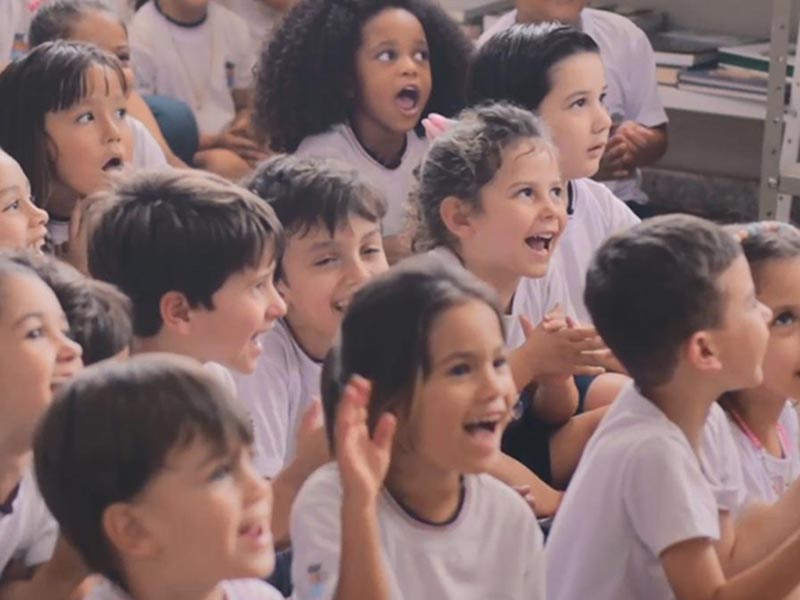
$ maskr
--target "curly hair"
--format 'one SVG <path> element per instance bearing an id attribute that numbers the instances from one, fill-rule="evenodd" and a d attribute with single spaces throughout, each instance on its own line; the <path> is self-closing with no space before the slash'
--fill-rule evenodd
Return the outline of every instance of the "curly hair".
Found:
<path id="1" fill-rule="evenodd" d="M 289 12 L 269 43 L 264 47 L 257 72 L 254 123 L 258 131 L 267 138 L 275 152 L 293 152 L 305 137 L 321 132 L 348 119 L 351 101 L 347 93 L 348 85 L 355 80 L 354 57 L 361 42 L 361 31 L 365 22 L 386 8 L 404 9 L 416 16 L 424 30 L 430 50 L 433 90 L 423 113 L 435 112 L 449 116 L 463 108 L 467 73 L 471 45 L 456 23 L 437 5 L 427 0 L 300 0 Z"/>

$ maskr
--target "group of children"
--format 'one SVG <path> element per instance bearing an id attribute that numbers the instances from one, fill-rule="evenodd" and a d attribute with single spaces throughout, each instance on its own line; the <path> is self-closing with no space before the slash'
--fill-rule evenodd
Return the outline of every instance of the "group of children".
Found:
<path id="1" fill-rule="evenodd" d="M 0 76 L 0 599 L 213 600 L 360 598 L 696 599 L 790 597 L 800 588 L 800 442 L 792 398 L 800 397 L 800 235 L 790 224 L 760 223 L 726 228 L 684 214 L 645 220 L 636 169 L 657 159 L 666 147 L 666 117 L 657 100 L 650 49 L 642 32 L 619 17 L 585 7 L 586 1 L 522 0 L 472 47 L 458 26 L 431 0 L 215 0 L 149 0 L 130 12 L 96 0 L 47 0 L 31 15 L 29 45 Z M 197 129 L 189 152 L 168 129 L 176 105 Z"/>

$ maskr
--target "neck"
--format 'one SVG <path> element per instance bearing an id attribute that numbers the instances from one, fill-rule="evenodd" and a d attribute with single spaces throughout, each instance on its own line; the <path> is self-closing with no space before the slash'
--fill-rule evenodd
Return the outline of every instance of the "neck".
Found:
<path id="1" fill-rule="evenodd" d="M 0 462 L 0 504 L 4 504 L 14 490 L 19 484 L 25 470 L 29 465 L 32 457 L 32 451 L 24 451 L 26 452 L 11 454 L 4 454 Z"/>
<path id="2" fill-rule="evenodd" d="M 460 257 L 465 267 L 481 280 L 492 287 L 498 295 L 500 302 L 506 314 L 510 314 L 512 302 L 521 278 L 518 274 L 509 272 L 496 265 L 486 265 L 482 263 L 482 257 L 473 255 L 462 247 L 457 253 Z"/>
<path id="3" fill-rule="evenodd" d="M 173 600 L 225 600 L 225 595 L 219 583 L 213 584 L 205 584 L 194 581 L 175 581 L 168 572 L 164 574 L 162 565 L 144 564 L 139 566 L 142 572 L 134 566 L 130 568 L 131 572 L 127 575 L 129 594 L 132 600 L 162 600 L 166 598 Z"/>
<path id="4" fill-rule="evenodd" d="M 207 6 L 196 6 L 190 5 L 174 0 L 155 0 L 162 13 L 174 21 L 183 24 L 190 25 L 195 24 L 204 19 L 207 13 Z"/>
<path id="5" fill-rule="evenodd" d="M 782 455 L 780 440 L 777 431 L 777 425 L 781 414 L 786 404 L 786 398 L 759 386 L 759 387 L 737 393 L 731 406 L 769 453 L 778 456 Z"/>
<path id="6" fill-rule="evenodd" d="M 74 208 L 79 199 L 79 195 L 69 188 L 58 182 L 53 182 L 48 196 L 46 208 L 49 215 L 53 218 L 64 221 L 69 221 Z"/>
<path id="7" fill-rule="evenodd" d="M 310 328 L 304 326 L 293 319 L 291 314 L 287 314 L 285 318 L 285 322 L 292 336 L 299 347 L 308 357 L 317 362 L 322 362 L 333 345 L 333 340 L 325 339 Z"/>
<path id="8" fill-rule="evenodd" d="M 397 501 L 417 516 L 432 523 L 444 523 L 453 518 L 458 509 L 461 498 L 460 473 L 440 469 L 410 452 L 399 451 L 395 449 L 385 483 L 387 489 Z"/>
<path id="9" fill-rule="evenodd" d="M 676 374 L 669 383 L 660 386 L 647 394 L 648 398 L 656 404 L 666 417 L 681 429 L 694 450 L 698 456 L 703 431 L 711 405 L 720 397 L 723 391 L 701 377 L 686 377 Z M 682 369 L 678 365 L 676 373 Z"/>
<path id="10" fill-rule="evenodd" d="M 208 362 L 210 359 L 204 356 L 200 350 L 202 345 L 193 339 L 173 336 L 169 334 L 163 330 L 154 336 L 146 337 L 141 337 L 135 336 L 131 345 L 131 355 L 144 353 L 161 352 L 176 354 L 192 358 L 202 363 Z"/>
<path id="11" fill-rule="evenodd" d="M 351 127 L 359 143 L 372 157 L 386 167 L 394 167 L 399 164 L 405 149 L 407 138 L 407 134 L 387 130 L 356 114 L 351 121 Z"/>

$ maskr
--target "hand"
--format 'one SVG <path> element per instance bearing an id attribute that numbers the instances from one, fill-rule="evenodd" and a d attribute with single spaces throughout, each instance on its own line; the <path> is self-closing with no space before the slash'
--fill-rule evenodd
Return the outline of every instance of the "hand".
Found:
<path id="1" fill-rule="evenodd" d="M 542 383 L 542 378 L 555 378 L 564 379 L 574 375 L 597 375 L 606 371 L 601 364 L 610 352 L 593 327 L 578 327 L 571 319 L 563 317 L 558 309 L 548 314 L 537 328 L 523 314 L 519 317 L 526 339 L 523 348 L 534 364 L 534 381 Z"/>
<path id="2" fill-rule="evenodd" d="M 396 428 L 396 418 L 391 413 L 384 413 L 379 419 L 371 439 L 368 426 L 368 408 L 371 390 L 370 382 L 358 376 L 353 376 L 344 389 L 337 413 L 335 433 L 336 441 L 336 454 L 345 494 L 361 502 L 369 503 L 375 500 L 383 484 L 390 462 L 392 445 Z"/>
<path id="3" fill-rule="evenodd" d="M 425 132 L 427 138 L 432 141 L 452 127 L 456 122 L 455 120 L 447 118 L 437 113 L 430 113 L 427 118 L 423 119 L 422 122 Z"/>
<path id="4" fill-rule="evenodd" d="M 253 165 L 265 159 L 269 156 L 265 150 L 255 142 L 247 137 L 229 130 L 218 135 L 215 141 L 214 147 L 225 148 L 234 152 L 249 163 Z"/>
<path id="5" fill-rule="evenodd" d="M 531 491 L 531 485 L 512 485 L 511 487 L 525 500 L 531 510 L 536 514 L 536 504 L 535 499 Z"/>
<path id="6" fill-rule="evenodd" d="M 610 137 L 600 161 L 599 169 L 594 178 L 601 181 L 627 178 L 632 176 L 632 150 L 625 138 L 615 134 Z"/>
<path id="7" fill-rule="evenodd" d="M 315 470 L 330 460 L 330 453 L 322 416 L 322 408 L 319 399 L 315 399 L 303 415 L 296 437 L 296 451 L 292 463 L 292 470 L 300 484 Z"/>

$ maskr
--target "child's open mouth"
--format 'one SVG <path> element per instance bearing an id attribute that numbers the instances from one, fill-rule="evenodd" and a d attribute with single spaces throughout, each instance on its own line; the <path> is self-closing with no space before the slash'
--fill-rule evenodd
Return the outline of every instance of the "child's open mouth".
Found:
<path id="1" fill-rule="evenodd" d="M 396 96 L 396 103 L 402 112 L 413 113 L 417 111 L 420 98 L 420 89 L 416 86 L 411 85 L 403 88 Z"/>
<path id="2" fill-rule="evenodd" d="M 542 233 L 526 238 L 525 242 L 531 249 L 537 252 L 549 252 L 555 238 L 554 233 Z"/>
<path id="3" fill-rule="evenodd" d="M 122 159 L 118 157 L 112 157 L 103 165 L 102 170 L 107 172 L 117 170 L 123 169 L 124 164 Z"/>
<path id="4" fill-rule="evenodd" d="M 500 422 L 499 420 L 491 419 L 479 420 L 470 422 L 464 425 L 465 431 L 470 435 L 475 435 L 485 431 L 493 434 L 496 430 Z"/>

